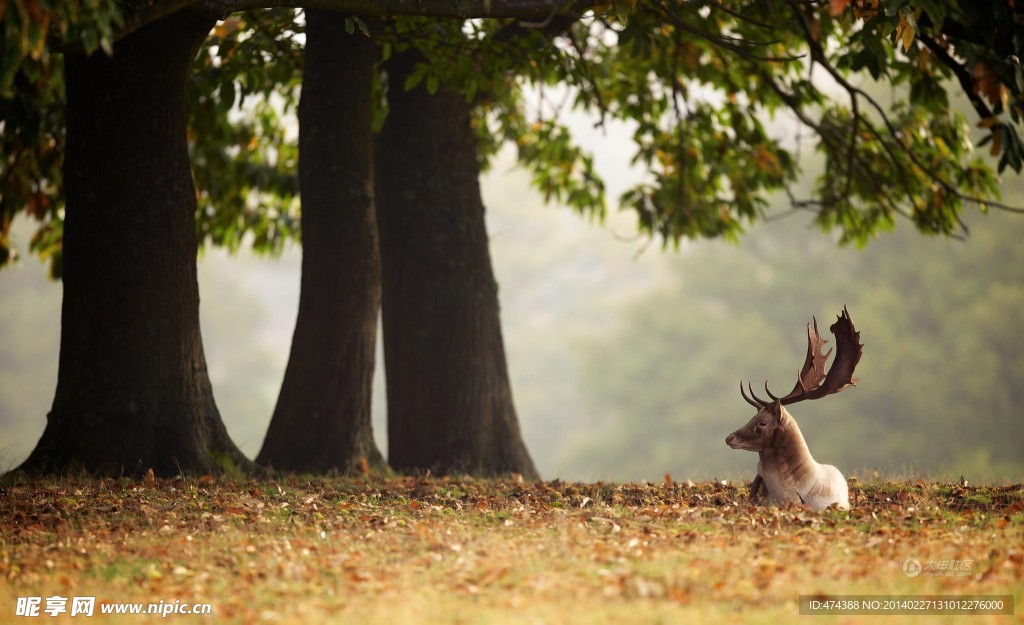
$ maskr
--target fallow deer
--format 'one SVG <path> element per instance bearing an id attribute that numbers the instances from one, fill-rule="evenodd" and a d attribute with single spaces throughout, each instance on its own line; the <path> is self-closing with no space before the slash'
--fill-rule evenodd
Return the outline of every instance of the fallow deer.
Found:
<path id="1" fill-rule="evenodd" d="M 827 341 L 820 337 L 815 318 L 813 327 L 808 323 L 808 347 L 806 359 L 793 390 L 783 398 L 773 395 L 765 381 L 765 389 L 772 401 L 765 401 L 756 396 L 748 382 L 749 398 L 740 382 L 740 392 L 744 399 L 758 410 L 747 424 L 727 437 L 725 442 L 734 449 L 759 452 L 758 472 L 751 486 L 749 499 L 753 502 L 775 504 L 802 503 L 818 511 L 834 503 L 841 509 L 849 509 L 848 486 L 840 471 L 835 466 L 819 464 L 812 457 L 798 425 L 785 407 L 799 401 L 817 399 L 839 392 L 859 382 L 852 375 L 861 357 L 863 346 L 845 307 L 830 330 L 836 338 L 836 356 L 826 375 L 825 364 L 833 349 L 823 354 L 821 350 Z"/>

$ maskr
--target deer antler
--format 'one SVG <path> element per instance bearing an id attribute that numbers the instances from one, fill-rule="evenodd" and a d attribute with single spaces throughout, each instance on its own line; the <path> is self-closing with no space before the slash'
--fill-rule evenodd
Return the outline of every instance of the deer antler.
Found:
<path id="1" fill-rule="evenodd" d="M 739 386 L 742 397 L 751 405 L 759 410 L 764 408 L 766 404 L 761 400 L 757 397 L 756 401 L 747 396 L 743 388 L 743 382 L 741 381 Z M 756 398 L 751 387 L 750 394 Z M 750 386 L 748 382 L 748 389 Z"/>
<path id="2" fill-rule="evenodd" d="M 830 347 L 828 352 L 822 353 L 824 346 L 828 341 L 820 337 L 816 317 L 812 317 L 813 324 L 807 324 L 808 345 L 805 362 L 802 368 L 798 373 L 796 384 L 790 393 L 781 399 L 773 395 L 765 383 L 765 390 L 773 400 L 782 401 L 784 405 L 788 405 L 788 400 L 802 395 L 821 386 L 826 377 L 825 363 L 834 350 Z"/>
<path id="3" fill-rule="evenodd" d="M 827 341 L 821 338 L 817 325 L 816 318 L 812 317 L 814 325 L 808 324 L 808 347 L 804 365 L 798 373 L 798 380 L 792 391 L 784 397 L 777 397 L 768 389 L 767 381 L 764 388 L 773 401 L 779 401 L 783 406 L 806 400 L 816 399 L 839 392 L 850 386 L 856 385 L 858 380 L 852 377 L 854 371 L 862 355 L 863 346 L 859 341 L 859 333 L 853 325 L 845 306 L 836 322 L 829 327 L 830 331 L 836 338 L 836 355 L 831 367 L 826 374 L 825 364 L 833 349 L 822 354 L 822 349 Z M 753 400 L 747 397 L 741 385 L 741 393 L 746 401 L 759 408 L 769 404 L 756 396 L 748 385 Z"/>

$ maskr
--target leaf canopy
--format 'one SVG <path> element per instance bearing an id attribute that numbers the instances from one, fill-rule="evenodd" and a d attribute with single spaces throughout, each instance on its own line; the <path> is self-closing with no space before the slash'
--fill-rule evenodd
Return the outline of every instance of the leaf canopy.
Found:
<path id="1" fill-rule="evenodd" d="M 570 109 L 590 113 L 599 124 L 626 123 L 632 130 L 632 159 L 643 178 L 619 198 L 621 206 L 636 211 L 641 229 L 671 245 L 686 237 L 738 237 L 745 225 L 768 216 L 768 194 L 790 190 L 803 171 L 820 171 L 810 197 L 790 196 L 792 208 L 813 211 L 821 228 L 840 230 L 843 242 L 864 243 L 903 215 L 925 233 L 958 236 L 965 232 L 962 216 L 967 207 L 1015 209 L 998 203 L 997 173 L 1022 171 L 1024 150 L 1020 135 L 1024 110 L 1024 8 L 1009 2 L 877 0 L 789 0 L 773 3 L 745 0 L 643 1 L 621 0 L 567 15 L 554 12 L 541 21 L 404 17 L 372 23 L 350 17 L 352 36 L 373 35 L 384 58 L 407 46 L 419 48 L 424 62 L 402 85 L 391 85 L 381 76 L 379 124 L 386 114 L 386 90 L 424 85 L 430 91 L 444 83 L 474 101 L 482 164 L 504 144 L 514 145 L 544 197 L 599 217 L 606 211 L 605 179 L 573 136 L 566 118 Z M 294 129 L 281 121 L 297 104 L 301 73 L 302 19 L 294 9 L 236 12 L 216 27 L 196 62 L 193 80 L 191 146 L 200 207 L 196 223 L 203 240 L 235 249 L 249 232 L 256 248 L 273 251 L 299 232 L 295 177 L 297 154 Z M 5 33 L 0 70 L 0 123 L 4 129 L 0 170 L 0 264 L 12 260 L 9 227 L 15 215 L 25 212 L 41 223 L 31 248 L 59 269 L 63 132 L 61 50 L 110 50 L 117 36 L 168 2 L 143 7 L 93 0 L 87 12 L 66 1 L 38 11 L 0 10 Z M 973 111 L 965 116 L 952 96 L 964 93 Z"/>

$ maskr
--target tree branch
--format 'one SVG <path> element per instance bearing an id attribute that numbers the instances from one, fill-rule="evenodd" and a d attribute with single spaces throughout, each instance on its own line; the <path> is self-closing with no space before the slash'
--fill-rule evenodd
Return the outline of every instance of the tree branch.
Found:
<path id="1" fill-rule="evenodd" d="M 580 75 L 581 79 L 580 86 L 581 90 L 585 93 L 589 85 L 591 95 L 597 107 L 600 118 L 595 127 L 603 127 L 609 110 L 602 95 L 596 79 L 591 65 L 585 62 L 586 58 L 586 52 L 585 45 L 582 46 L 570 29 L 566 29 L 565 33 L 570 43 L 577 54 L 580 61 Z"/>
<path id="2" fill-rule="evenodd" d="M 761 61 L 785 63 L 802 59 L 803 55 L 780 57 L 755 54 L 751 50 L 756 47 L 764 47 L 774 42 L 755 42 L 735 37 L 710 33 L 694 26 L 684 21 L 663 2 L 658 2 L 657 7 L 662 15 L 668 19 L 675 27 L 707 41 L 713 45 L 730 51 L 746 59 Z"/>
<path id="3" fill-rule="evenodd" d="M 804 18 L 796 9 L 798 2 L 794 0 L 787 0 L 795 16 L 806 34 L 806 40 L 811 50 L 811 55 L 852 98 L 861 97 L 875 110 L 901 152 L 931 180 L 940 186 L 948 193 L 964 201 L 1013 213 L 1024 213 L 1024 208 L 1016 207 L 992 200 L 988 200 L 961 192 L 957 186 L 939 176 L 925 163 L 920 160 L 916 152 L 905 143 L 883 107 L 869 94 L 860 88 L 853 85 L 829 62 L 819 42 L 815 41 Z M 973 91 L 972 84 L 966 70 L 946 53 L 947 60 L 941 57 L 946 52 L 933 41 L 918 32 L 918 36 L 933 53 L 957 75 L 962 87 L 974 105 L 977 98 Z M 898 167 L 898 160 L 884 139 L 869 122 L 864 126 L 878 139 L 899 171 L 901 177 L 905 177 L 902 167 Z M 984 112 L 989 109 L 979 100 L 980 108 L 975 104 L 976 111 L 985 118 Z M 966 228 L 957 216 L 962 227 Z M 928 43 L 935 45 L 934 50 Z"/>
<path id="4" fill-rule="evenodd" d="M 972 77 L 964 66 L 955 59 L 940 45 L 933 38 L 921 33 L 917 33 L 917 37 L 932 53 L 940 62 L 951 70 L 956 77 L 962 89 L 981 119 L 991 118 L 994 114 L 975 91 Z"/>
<path id="5" fill-rule="evenodd" d="M 467 19 L 472 18 L 507 18 L 542 21 L 547 20 L 554 16 L 570 13 L 579 14 L 605 2 L 598 0 L 192 0 L 197 6 L 225 13 L 264 8 L 280 8 L 284 7 L 340 11 L 353 14 L 381 17 L 414 16 Z"/>
<path id="6" fill-rule="evenodd" d="M 522 20 L 533 20 L 544 23 L 563 15 L 581 15 L 587 11 L 606 2 L 601 0 L 159 0 L 153 4 L 127 17 L 112 39 L 114 43 L 142 28 L 183 10 L 190 9 L 210 11 L 223 18 L 232 13 L 262 9 L 281 8 L 332 10 L 354 15 L 374 17 L 418 16 L 427 17 L 467 19 L 474 18 L 508 18 Z M 54 48 L 61 53 L 80 53 L 85 52 L 80 41 L 67 46 Z"/>
<path id="7" fill-rule="evenodd" d="M 751 18 L 746 16 L 740 12 L 729 7 L 718 1 L 706 1 L 704 4 L 710 8 L 721 11 L 739 20 L 753 25 L 772 32 L 776 26 L 760 21 Z"/>

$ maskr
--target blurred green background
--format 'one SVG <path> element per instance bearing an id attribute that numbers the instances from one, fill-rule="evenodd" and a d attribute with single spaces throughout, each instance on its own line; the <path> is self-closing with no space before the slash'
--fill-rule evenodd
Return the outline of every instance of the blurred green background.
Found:
<path id="1" fill-rule="evenodd" d="M 816 458 L 857 476 L 967 477 L 976 481 L 1021 481 L 1024 477 L 1024 252 L 1024 216 L 1002 213 L 969 215 L 970 236 L 963 241 L 922 237 L 906 222 L 860 249 L 837 247 L 835 238 L 812 227 L 808 213 L 789 213 L 783 196 L 773 212 L 783 217 L 751 228 L 738 244 L 702 241 L 667 250 L 637 237 L 632 215 L 613 213 L 604 224 L 593 223 L 566 209 L 545 205 L 506 154 L 483 180 L 514 394 L 526 441 L 544 478 L 608 480 L 742 478 L 754 476 L 756 455 L 727 448 L 723 438 L 753 414 L 736 390 L 739 380 L 770 381 L 776 391 L 789 390 L 805 353 L 804 325 L 816 314 L 822 334 L 846 304 L 865 344 L 858 388 L 792 408 Z M 300 251 L 293 247 L 276 259 L 208 250 L 199 261 L 203 333 L 216 399 L 231 435 L 250 457 L 258 452 L 284 371 L 298 297 Z M 61 287 L 46 280 L 44 267 L 25 252 L 31 228 L 22 223 L 15 232 L 22 256 L 21 264 L 0 273 L 0 469 L 12 468 L 30 452 L 42 430 L 56 383 Z M 614 153 L 615 137 L 593 136 L 600 165 L 630 176 L 625 156 Z M 375 431 L 386 452 L 382 371 L 376 371 Z M 1024 183 L 1008 175 L 1002 189 L 1005 202 L 1024 207 Z"/>

